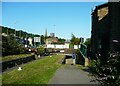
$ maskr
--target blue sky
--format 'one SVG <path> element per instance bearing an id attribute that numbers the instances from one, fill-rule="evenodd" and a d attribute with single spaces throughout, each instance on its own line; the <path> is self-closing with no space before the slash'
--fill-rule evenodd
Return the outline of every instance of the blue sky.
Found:
<path id="1" fill-rule="evenodd" d="M 105 2 L 3 2 L 2 5 L 2 25 L 7 27 L 14 28 L 17 30 L 21 30 L 26 31 L 26 32 L 35 34 L 44 35 L 45 31 L 45 30 L 47 27 L 48 35 L 53 32 L 56 34 L 54 35 L 61 38 L 70 39 L 71 37 L 71 33 L 72 33 L 77 37 L 82 37 L 86 38 L 91 37 L 91 7 L 92 9 L 93 5 L 96 6 L 101 4 Z M 54 26 L 55 25 L 57 26 Z"/>

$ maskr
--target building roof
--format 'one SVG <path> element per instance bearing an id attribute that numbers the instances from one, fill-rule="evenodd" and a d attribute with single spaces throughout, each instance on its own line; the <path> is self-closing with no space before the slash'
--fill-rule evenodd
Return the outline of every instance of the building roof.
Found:
<path id="1" fill-rule="evenodd" d="M 45 39 L 48 40 L 57 40 L 55 39 L 59 40 L 57 38 L 53 37 Z"/>
<path id="2" fill-rule="evenodd" d="M 54 42 L 55 43 L 59 42 L 58 41 L 58 39 L 54 37 L 50 37 L 52 38 L 47 38 L 46 41 L 48 41 L 50 43 Z"/>
<path id="3" fill-rule="evenodd" d="M 97 6 L 95 7 L 98 9 L 105 7 L 109 6 L 108 5 L 108 2 Z"/>

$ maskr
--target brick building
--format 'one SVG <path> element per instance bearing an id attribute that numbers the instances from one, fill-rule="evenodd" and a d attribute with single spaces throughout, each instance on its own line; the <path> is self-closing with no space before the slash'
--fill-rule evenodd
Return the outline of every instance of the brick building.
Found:
<path id="1" fill-rule="evenodd" d="M 54 37 L 50 37 L 52 38 L 47 38 L 46 40 L 46 44 L 58 43 L 58 39 Z"/>
<path id="2" fill-rule="evenodd" d="M 93 53 L 94 54 L 95 54 L 99 51 L 101 52 L 104 57 L 108 51 L 119 51 L 120 53 L 120 2 L 110 2 L 103 4 L 98 6 L 97 5 L 95 9 L 92 13 L 92 24 L 91 39 L 91 49 Z"/>

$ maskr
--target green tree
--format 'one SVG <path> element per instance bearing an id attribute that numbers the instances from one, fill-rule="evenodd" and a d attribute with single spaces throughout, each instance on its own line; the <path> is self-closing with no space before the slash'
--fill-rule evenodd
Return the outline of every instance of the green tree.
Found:
<path id="1" fill-rule="evenodd" d="M 45 50 L 44 46 L 40 45 L 38 48 L 38 51 L 37 51 L 41 56 L 45 51 Z"/>
<path id="2" fill-rule="evenodd" d="M 75 37 L 74 33 L 73 35 L 72 33 L 71 38 L 72 36 L 71 40 L 70 40 L 72 45 L 79 45 L 80 43 L 80 39 Z"/>
<path id="3" fill-rule="evenodd" d="M 15 29 L 7 28 L 9 27 L 3 27 L 2 25 L 2 33 L 11 34 L 15 34 Z"/>
<path id="4" fill-rule="evenodd" d="M 24 47 L 22 47 L 18 41 L 17 41 L 13 35 L 10 35 L 6 37 L 4 36 L 2 36 L 2 40 L 3 38 L 2 43 L 2 55 L 4 56 L 8 55 L 12 55 L 16 54 L 25 53 L 25 51 Z"/>
<path id="5" fill-rule="evenodd" d="M 87 38 L 84 43 L 86 46 L 90 46 L 91 44 L 91 38 Z"/>
<path id="6" fill-rule="evenodd" d="M 7 35 L 7 28 L 2 26 L 2 33 L 6 33 Z"/>
<path id="7" fill-rule="evenodd" d="M 75 34 L 71 34 L 71 38 L 72 37 L 70 41 L 72 42 L 70 43 L 74 45 L 75 43 L 75 38 L 77 38 L 73 35 Z"/>
<path id="8" fill-rule="evenodd" d="M 58 43 L 60 44 L 64 44 L 65 43 L 65 39 L 59 38 L 58 39 Z"/>
<path id="9" fill-rule="evenodd" d="M 41 44 L 43 45 L 45 42 L 44 38 L 45 40 L 45 38 L 42 34 L 40 38 L 41 38 Z"/>

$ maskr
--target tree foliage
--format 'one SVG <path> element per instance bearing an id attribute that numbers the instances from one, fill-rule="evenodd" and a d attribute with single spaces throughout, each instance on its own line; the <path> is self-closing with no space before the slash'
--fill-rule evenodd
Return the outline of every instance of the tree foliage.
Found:
<path id="1" fill-rule="evenodd" d="M 4 36 L 2 36 L 2 54 L 3 56 L 12 55 L 16 54 L 25 53 L 25 51 L 26 51 L 24 47 L 23 48 L 21 44 L 20 46 L 20 44 L 15 38 L 13 35 L 10 35 L 6 37 Z"/>
<path id="2" fill-rule="evenodd" d="M 91 38 L 87 38 L 84 43 L 86 46 L 90 46 L 91 42 Z"/>
<path id="3" fill-rule="evenodd" d="M 109 53 L 107 59 L 107 61 L 102 61 L 104 60 L 99 59 L 92 61 L 91 60 L 91 64 L 90 67 L 93 73 L 99 77 L 95 80 L 97 80 L 104 86 L 120 86 L 120 54 L 116 53 Z"/>
<path id="4" fill-rule="evenodd" d="M 72 37 L 71 40 L 70 40 L 72 45 L 79 45 L 80 43 L 80 38 L 76 38 L 74 34 L 72 34 L 71 37 Z"/>
<path id="5" fill-rule="evenodd" d="M 9 28 L 7 27 L 1 26 L 2 28 L 2 33 L 4 33 L 8 35 L 12 34 L 13 36 L 15 34 L 17 37 L 25 39 L 26 38 L 31 37 L 33 40 L 35 36 L 36 37 L 40 37 L 40 35 L 36 34 L 28 33 L 24 31 L 20 30 L 18 31 L 14 29 Z M 45 44 L 45 39 L 43 35 L 41 35 L 41 44 Z M 32 42 L 35 46 L 34 41 L 34 39 L 33 42 Z M 38 44 L 40 43 L 35 43 Z M 49 37 L 50 37 L 50 36 L 49 35 Z M 28 42 L 27 41 L 27 43 L 28 43 Z"/>
<path id="6" fill-rule="evenodd" d="M 45 51 L 44 45 L 43 47 L 41 44 L 38 48 L 37 52 L 40 54 L 43 54 Z"/>
<path id="7" fill-rule="evenodd" d="M 42 45 L 45 44 L 45 39 L 44 35 L 41 35 L 41 43 Z"/>
<path id="8" fill-rule="evenodd" d="M 25 32 L 25 31 L 20 30 L 18 31 L 14 29 L 2 26 L 2 33 L 6 33 L 8 35 L 12 34 L 16 34 L 17 37 L 24 37 L 22 38 L 31 37 L 33 40 L 34 38 L 34 34 Z M 41 36 L 37 34 L 35 36 L 39 37 Z"/>
<path id="9" fill-rule="evenodd" d="M 11 34 L 15 34 L 15 29 L 13 29 L 6 27 L 2 27 L 2 33 Z"/>
<path id="10" fill-rule="evenodd" d="M 58 44 L 64 44 L 65 43 L 65 39 L 59 38 L 58 39 Z"/>

